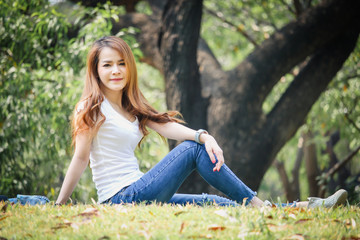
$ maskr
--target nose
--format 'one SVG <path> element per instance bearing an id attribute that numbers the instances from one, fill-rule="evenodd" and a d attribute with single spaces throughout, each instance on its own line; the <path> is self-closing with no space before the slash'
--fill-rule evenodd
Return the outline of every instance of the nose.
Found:
<path id="1" fill-rule="evenodd" d="M 122 71 L 120 71 L 120 67 L 119 66 L 115 64 L 112 70 L 112 74 L 115 74 L 113 75 L 118 74 Z"/>

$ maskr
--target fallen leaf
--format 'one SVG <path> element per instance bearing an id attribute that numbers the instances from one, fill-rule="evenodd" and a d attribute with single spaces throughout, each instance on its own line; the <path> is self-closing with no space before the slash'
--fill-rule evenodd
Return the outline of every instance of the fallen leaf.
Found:
<path id="1" fill-rule="evenodd" d="M 78 230 L 79 228 L 79 224 L 75 223 L 71 223 L 70 225 L 73 229 Z"/>
<path id="2" fill-rule="evenodd" d="M 179 233 L 181 234 L 185 226 L 185 223 L 183 222 L 182 221 Z"/>
<path id="3" fill-rule="evenodd" d="M 214 212 L 214 213 L 218 215 L 226 218 L 230 216 L 228 214 L 225 210 L 221 209 Z"/>
<path id="4" fill-rule="evenodd" d="M 1 210 L 4 214 L 7 210 L 7 208 L 9 204 L 7 202 L 1 209 Z"/>
<path id="5" fill-rule="evenodd" d="M 344 237 L 343 236 L 341 240 L 360 240 L 360 236 L 359 235 L 357 236 Z"/>
<path id="6" fill-rule="evenodd" d="M 288 207 L 284 208 L 285 210 L 285 212 L 296 214 L 297 213 L 301 213 L 306 212 L 306 209 L 302 207 Z"/>
<path id="7" fill-rule="evenodd" d="M 231 216 L 227 213 L 228 212 L 222 209 L 215 211 L 214 213 L 225 218 L 229 219 L 230 222 L 236 222 L 239 221 L 235 218 Z"/>
<path id="8" fill-rule="evenodd" d="M 355 228 L 356 230 L 356 223 L 354 219 L 352 217 L 351 219 L 351 223 L 353 224 L 351 224 L 354 230 Z"/>
<path id="9" fill-rule="evenodd" d="M 57 225 L 51 228 L 51 229 L 56 230 L 69 227 L 70 225 L 71 227 L 71 223 L 69 222 L 67 223 L 61 223 L 55 224 Z"/>
<path id="10" fill-rule="evenodd" d="M 285 240 L 305 240 L 304 236 L 300 234 L 296 234 L 288 237 L 282 238 Z"/>
<path id="11" fill-rule="evenodd" d="M 77 215 L 73 216 L 75 217 L 78 216 L 89 217 L 96 216 L 100 216 L 100 214 L 98 210 L 99 209 L 93 208 L 88 208 L 86 209 L 81 213 Z"/>
<path id="12" fill-rule="evenodd" d="M 178 211 L 173 214 L 176 216 L 177 216 L 186 212 L 187 211 L 181 211 L 183 210 L 179 211 Z"/>
<path id="13" fill-rule="evenodd" d="M 301 219 L 295 222 L 295 224 L 303 223 L 309 221 L 314 220 L 312 219 L 306 218 L 308 219 Z"/>
<path id="14" fill-rule="evenodd" d="M 10 216 L 6 215 L 5 216 L 1 216 L 0 218 L 0 222 L 1 221 L 7 218 L 8 217 Z"/>
<path id="15" fill-rule="evenodd" d="M 221 230 L 222 231 L 226 229 L 226 227 L 224 226 L 222 226 L 214 224 L 213 225 L 209 225 L 208 228 L 208 230 L 217 231 L 217 230 Z"/>
<path id="16" fill-rule="evenodd" d="M 267 224 L 268 229 L 273 232 L 281 231 L 286 230 L 292 227 L 288 225 L 277 225 L 269 223 L 270 224 Z"/>
<path id="17" fill-rule="evenodd" d="M 98 240 L 101 240 L 110 239 L 110 237 L 105 235 L 105 236 L 100 237 Z"/>
<path id="18" fill-rule="evenodd" d="M 199 234 L 201 235 L 194 235 L 187 237 L 190 238 L 194 239 L 199 238 L 211 239 L 214 237 L 210 234 L 205 234 L 207 235 L 203 234 Z"/>
<path id="19" fill-rule="evenodd" d="M 354 229 L 356 229 L 356 223 L 354 219 L 352 217 L 351 219 L 347 219 L 345 222 L 345 225 L 350 226 Z"/>

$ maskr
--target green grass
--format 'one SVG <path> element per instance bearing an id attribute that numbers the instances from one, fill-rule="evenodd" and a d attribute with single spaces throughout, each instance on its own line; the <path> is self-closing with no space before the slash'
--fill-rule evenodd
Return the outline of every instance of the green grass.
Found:
<path id="1" fill-rule="evenodd" d="M 348 206 L 335 209 L 316 209 L 310 210 L 294 208 L 263 208 L 259 209 L 244 207 L 224 207 L 210 206 L 200 207 L 191 205 L 183 206 L 161 205 L 157 204 L 147 205 L 116 205 L 112 206 L 102 205 L 80 205 L 56 207 L 51 205 L 41 206 L 35 206 L 7 205 L 0 203 L 1 210 L 0 215 L 0 239 L 360 239 L 360 208 L 355 206 Z"/>

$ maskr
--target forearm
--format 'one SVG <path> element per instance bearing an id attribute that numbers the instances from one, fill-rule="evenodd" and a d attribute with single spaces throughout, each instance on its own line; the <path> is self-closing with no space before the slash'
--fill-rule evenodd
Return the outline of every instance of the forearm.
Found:
<path id="1" fill-rule="evenodd" d="M 163 136 L 167 138 L 180 141 L 189 140 L 195 140 L 196 131 L 192 129 L 177 123 L 170 122 L 163 124 L 152 122 L 148 122 L 148 126 L 156 131 Z M 204 143 L 205 148 L 209 156 L 211 161 L 216 164 L 212 171 L 219 171 L 224 162 L 224 159 L 222 149 L 218 145 L 215 139 L 210 135 L 202 132 L 199 139 L 200 143 Z"/>
<path id="2" fill-rule="evenodd" d="M 189 140 L 194 140 L 195 138 L 195 130 L 192 129 L 181 124 L 173 122 L 166 124 L 164 128 L 164 137 L 174 140 L 180 141 Z"/>
<path id="3" fill-rule="evenodd" d="M 179 141 L 190 140 L 194 140 L 195 138 L 195 133 L 196 131 L 192 129 L 178 123 L 173 122 L 169 122 L 167 123 L 162 124 L 156 123 L 151 123 L 150 122 L 149 127 L 153 129 L 160 134 L 166 138 Z"/>
<path id="4" fill-rule="evenodd" d="M 88 163 L 88 160 L 84 160 L 78 159 L 73 158 L 67 172 L 63 183 L 58 197 L 56 203 L 63 204 L 67 201 L 72 193 L 82 174 L 86 168 Z"/>

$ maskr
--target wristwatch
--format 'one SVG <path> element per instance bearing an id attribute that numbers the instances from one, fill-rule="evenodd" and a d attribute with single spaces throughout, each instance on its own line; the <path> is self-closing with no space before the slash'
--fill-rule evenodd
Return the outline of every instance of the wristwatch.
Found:
<path id="1" fill-rule="evenodd" d="M 204 144 L 202 143 L 201 143 L 200 138 L 201 134 L 206 133 L 204 134 L 208 134 L 208 133 L 207 131 L 203 129 L 200 129 L 196 131 L 195 136 L 195 142 L 199 143 L 200 144 Z"/>

